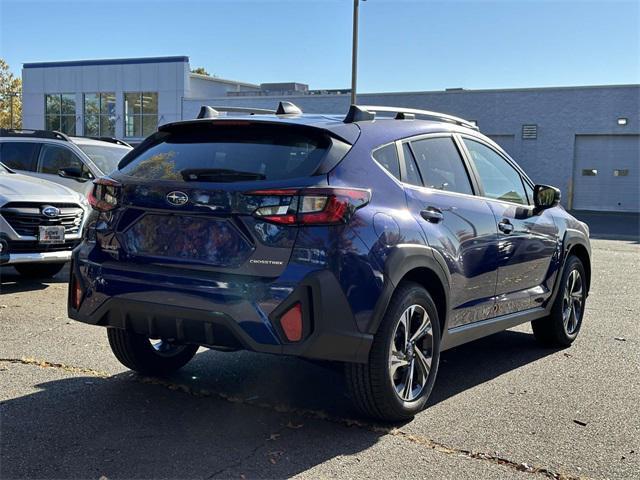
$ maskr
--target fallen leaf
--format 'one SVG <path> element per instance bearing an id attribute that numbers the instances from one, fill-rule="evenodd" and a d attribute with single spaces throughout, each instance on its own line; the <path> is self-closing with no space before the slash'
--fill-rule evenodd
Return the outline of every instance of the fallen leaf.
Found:
<path id="1" fill-rule="evenodd" d="M 303 424 L 295 424 L 290 421 L 289 421 L 286 426 L 287 428 L 294 429 L 298 429 L 303 427 L 305 425 Z"/>
<path id="2" fill-rule="evenodd" d="M 622 337 L 614 337 L 614 340 L 623 342 L 626 341 L 626 338 Z"/>
<path id="3" fill-rule="evenodd" d="M 269 440 L 275 440 L 282 435 L 278 434 L 279 433 L 272 433 L 271 435 L 270 433 Z"/>
<path id="4" fill-rule="evenodd" d="M 579 425 L 585 427 L 583 426 L 587 426 L 587 423 L 579 420 L 574 419 L 573 422 Z"/>

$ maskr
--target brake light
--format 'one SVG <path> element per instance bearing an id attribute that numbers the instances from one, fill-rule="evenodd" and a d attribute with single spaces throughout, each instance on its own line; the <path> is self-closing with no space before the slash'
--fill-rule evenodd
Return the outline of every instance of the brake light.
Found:
<path id="1" fill-rule="evenodd" d="M 283 189 L 261 190 L 248 192 L 247 194 L 274 198 L 270 204 L 264 205 L 255 210 L 254 215 L 266 221 L 287 225 L 326 225 L 347 223 L 354 211 L 370 202 L 371 194 L 369 190 L 361 189 L 335 188 L 305 188 L 301 189 Z"/>
<path id="2" fill-rule="evenodd" d="M 94 185 L 88 196 L 88 202 L 94 209 L 103 212 L 110 211 L 118 206 L 121 194 L 121 189 L 122 187 L 120 183 L 108 177 L 102 177 L 93 181 Z"/>

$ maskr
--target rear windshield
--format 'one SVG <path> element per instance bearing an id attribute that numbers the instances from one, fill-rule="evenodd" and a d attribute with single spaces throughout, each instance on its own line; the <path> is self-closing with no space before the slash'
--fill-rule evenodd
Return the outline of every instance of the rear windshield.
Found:
<path id="1" fill-rule="evenodd" d="M 330 144 L 329 139 L 322 135 L 314 135 L 307 130 L 258 125 L 242 126 L 209 126 L 195 127 L 186 132 L 158 133 L 156 142 L 133 158 L 127 158 L 119 170 L 126 175 L 154 180 L 229 182 L 259 180 L 280 180 L 312 175 L 325 155 Z"/>

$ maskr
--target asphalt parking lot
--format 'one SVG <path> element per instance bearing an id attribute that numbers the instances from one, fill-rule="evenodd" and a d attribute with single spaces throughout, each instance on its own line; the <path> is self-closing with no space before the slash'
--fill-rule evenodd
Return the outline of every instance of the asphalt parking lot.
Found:
<path id="1" fill-rule="evenodd" d="M 11 268 L 1 268 L 0 325 L 0 478 L 276 478 L 280 477 L 401 478 L 638 478 L 640 467 L 640 294 L 640 245 L 633 241 L 593 240 L 594 279 L 581 334 L 571 349 L 551 350 L 538 347 L 527 325 L 444 353 L 430 408 L 405 425 L 384 425 L 358 418 L 345 395 L 340 371 L 301 360 L 242 352 L 224 353 L 203 351 L 178 374 L 165 379 L 139 377 L 126 370 L 112 357 L 104 330 L 69 320 L 66 315 L 66 269 L 50 282 L 23 282 Z"/>

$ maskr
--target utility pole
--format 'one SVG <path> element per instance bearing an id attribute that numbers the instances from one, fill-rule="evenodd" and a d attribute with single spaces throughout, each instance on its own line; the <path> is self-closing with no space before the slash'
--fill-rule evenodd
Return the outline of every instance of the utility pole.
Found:
<path id="1" fill-rule="evenodd" d="M 359 4 L 359 0 L 354 0 L 353 7 L 353 27 L 352 50 L 352 71 L 351 94 L 351 104 L 356 104 L 357 71 L 358 40 L 358 22 Z"/>

